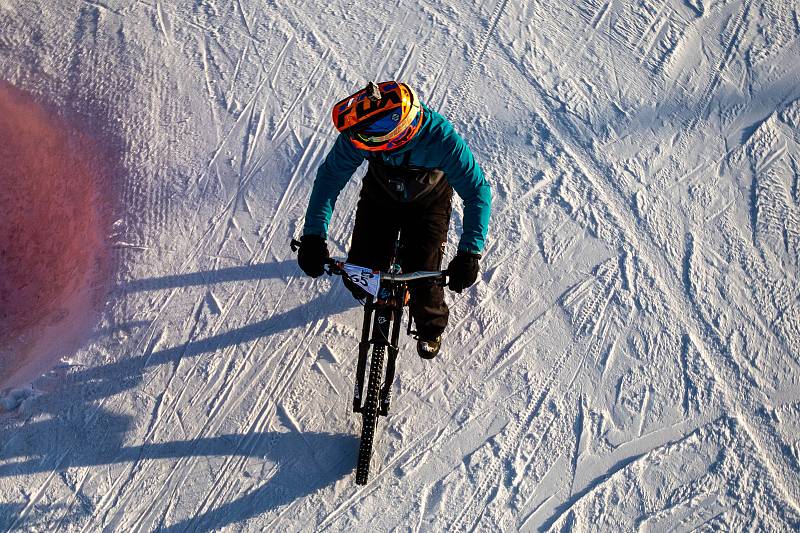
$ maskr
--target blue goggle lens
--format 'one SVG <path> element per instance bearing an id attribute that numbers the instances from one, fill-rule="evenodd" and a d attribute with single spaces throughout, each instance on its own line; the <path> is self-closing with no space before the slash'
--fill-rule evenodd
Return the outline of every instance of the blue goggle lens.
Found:
<path id="1" fill-rule="evenodd" d="M 374 122 L 363 129 L 361 133 L 369 135 L 384 135 L 389 132 L 390 132 L 396 128 L 401 119 L 401 112 L 394 112 L 378 119 Z"/>

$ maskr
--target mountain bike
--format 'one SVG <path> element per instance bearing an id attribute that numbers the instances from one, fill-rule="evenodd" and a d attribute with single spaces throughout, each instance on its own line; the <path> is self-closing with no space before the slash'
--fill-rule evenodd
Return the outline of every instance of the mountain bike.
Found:
<path id="1" fill-rule="evenodd" d="M 408 305 L 410 296 L 409 287 L 417 283 L 434 283 L 446 285 L 446 271 L 424 271 L 403 273 L 399 262 L 400 236 L 398 232 L 390 268 L 387 272 L 378 272 L 332 259 L 328 261 L 325 270 L 328 275 L 337 275 L 345 277 L 364 290 L 364 312 L 361 339 L 358 346 L 358 353 L 352 410 L 362 415 L 362 428 L 356 472 L 356 484 L 363 485 L 367 483 L 378 416 L 387 416 L 390 407 L 392 387 L 396 370 L 396 362 L 399 352 L 398 344 L 404 307 Z M 299 241 L 291 240 L 292 251 L 296 251 L 300 245 Z M 407 333 L 413 337 L 412 322 L 409 318 Z M 369 373 L 367 378 L 367 364 L 369 360 Z M 366 396 L 363 390 L 366 381 Z M 386 365 L 384 374 L 384 360 Z"/>

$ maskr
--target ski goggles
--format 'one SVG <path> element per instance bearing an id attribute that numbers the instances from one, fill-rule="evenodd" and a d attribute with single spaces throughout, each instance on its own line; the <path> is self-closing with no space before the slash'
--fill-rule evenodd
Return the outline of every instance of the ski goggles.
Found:
<path id="1" fill-rule="evenodd" d="M 402 120 L 390 115 L 380 118 L 360 131 L 354 131 L 348 132 L 351 142 L 358 148 L 369 151 L 387 151 L 395 149 L 405 144 L 416 134 L 422 122 L 423 114 L 422 108 L 417 105 L 415 113 Z"/>

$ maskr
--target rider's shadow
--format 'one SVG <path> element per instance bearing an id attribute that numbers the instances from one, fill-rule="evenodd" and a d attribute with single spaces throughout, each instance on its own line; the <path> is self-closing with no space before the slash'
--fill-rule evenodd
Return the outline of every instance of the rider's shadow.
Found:
<path id="1" fill-rule="evenodd" d="M 272 433 L 249 435 L 241 439 L 245 441 L 257 440 L 252 456 L 279 462 L 277 473 L 242 496 L 199 515 L 185 519 L 163 529 L 168 532 L 190 531 L 218 531 L 230 524 L 238 523 L 289 504 L 302 497 L 313 493 L 336 482 L 352 472 L 356 461 L 358 449 L 358 439 L 352 435 L 317 433 L 294 433 Z M 229 453 L 221 442 L 202 443 L 219 449 L 220 454 Z M 328 451 L 328 457 L 317 458 L 315 452 Z M 205 456 L 215 451 L 206 450 Z M 336 450 L 332 456 L 330 450 Z"/>
<path id="2" fill-rule="evenodd" d="M 85 368 L 71 373 L 55 393 L 33 399 L 26 407 L 28 414 L 50 413 L 20 427 L 7 426 L 0 434 L 0 477 L 32 475 L 41 472 L 65 472 L 72 466 L 95 466 L 147 459 L 173 459 L 181 457 L 213 455 L 246 455 L 270 460 L 277 465 L 277 472 L 260 486 L 241 497 L 174 526 L 184 528 L 217 529 L 233 522 L 243 520 L 286 504 L 336 481 L 352 469 L 358 444 L 353 436 L 322 433 L 265 433 L 242 435 L 227 435 L 196 440 L 146 444 L 132 447 L 124 446 L 134 420 L 127 415 L 106 410 L 105 401 L 127 390 L 138 387 L 148 373 L 147 368 L 191 357 L 307 325 L 309 320 L 324 319 L 328 314 L 345 311 L 357 305 L 342 286 L 324 293 L 310 301 L 264 320 L 209 337 L 133 357 L 125 357 L 106 365 Z M 129 286 L 127 290 L 159 289 L 218 281 L 267 277 L 283 277 L 281 264 L 254 270 L 250 267 L 227 269 L 221 273 L 199 273 L 146 280 Z M 0 508 L 0 526 L 9 526 L 25 505 L 9 503 Z M 332 466 L 323 468 L 314 462 L 311 450 L 334 455 L 322 463 Z M 78 495 L 80 502 L 90 501 Z"/>
<path id="3" fill-rule="evenodd" d="M 244 494 L 203 513 L 180 521 L 163 531 L 215 531 L 233 523 L 238 523 L 289 504 L 336 482 L 352 472 L 357 457 L 358 441 L 354 435 L 291 431 L 232 434 L 188 440 L 153 443 L 136 446 L 121 446 L 119 438 L 111 442 L 77 444 L 68 458 L 63 458 L 63 452 L 54 450 L 46 456 L 15 462 L 2 457 L 4 464 L 0 465 L 0 477 L 51 471 L 65 472 L 68 468 L 76 468 L 126 463 L 144 465 L 143 461 L 196 458 L 206 464 L 219 457 L 217 464 L 222 464 L 225 457 L 251 457 L 255 463 L 252 468 L 265 474 L 264 482 L 254 481 L 255 489 L 243 490 Z M 219 472 L 216 478 L 207 484 L 211 492 L 218 491 L 223 495 L 230 487 L 241 487 L 240 472 L 233 472 L 233 479 L 226 479 L 227 472 Z M 0 506 L 0 526 L 10 528 L 25 506 L 21 503 L 8 503 Z M 60 432 L 54 419 L 35 424 L 35 435 L 46 435 L 49 440 Z M 76 486 L 78 502 L 85 502 L 89 499 Z M 101 415 L 102 421 L 109 422 L 120 417 Z M 70 518 L 79 523 L 81 519 L 77 510 Z M 93 514 L 90 506 L 85 509 L 86 514 Z M 191 460 L 184 465 L 190 467 Z"/>
<path id="4" fill-rule="evenodd" d="M 352 471 L 358 447 L 357 439 L 353 435 L 310 432 L 267 432 L 223 435 L 178 441 L 152 442 L 134 446 L 125 445 L 135 421 L 131 416 L 106 410 L 104 400 L 141 384 L 144 374 L 141 358 L 132 358 L 72 373 L 57 393 L 36 397 L 24 408 L 30 413 L 47 414 L 16 428 L 11 423 L 0 435 L 0 478 L 34 475 L 40 473 L 60 473 L 65 482 L 72 477 L 64 475 L 74 469 L 126 463 L 142 465 L 144 461 L 173 460 L 183 458 L 251 457 L 258 463 L 270 463 L 274 468 L 263 469 L 269 476 L 263 483 L 241 496 L 174 526 L 176 531 L 180 528 L 215 530 L 237 521 L 242 521 L 285 505 L 335 482 Z M 93 512 L 91 499 L 84 495 L 80 486 L 74 486 L 78 505 L 63 518 L 78 523 Z M 26 507 L 24 503 L 9 502 L 0 507 L 0 529 L 9 529 Z M 40 513 L 58 511 L 57 506 L 40 503 L 27 519 L 41 519 Z M 216 480 L 208 486 L 214 488 Z"/>

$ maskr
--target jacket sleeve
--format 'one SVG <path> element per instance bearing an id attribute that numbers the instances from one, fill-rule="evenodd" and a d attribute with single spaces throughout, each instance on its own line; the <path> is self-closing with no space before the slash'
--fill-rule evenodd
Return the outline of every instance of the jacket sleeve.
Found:
<path id="1" fill-rule="evenodd" d="M 464 202 L 463 230 L 458 247 L 459 250 L 479 254 L 483 249 L 488 230 L 491 207 L 491 189 L 472 153 L 465 142 L 452 128 L 445 135 L 443 140 L 445 149 L 443 153 L 447 154 L 441 166 L 449 183 Z"/>
<path id="2" fill-rule="evenodd" d="M 355 171 L 364 159 L 363 155 L 351 144 L 345 135 L 340 134 L 326 158 L 318 169 L 306 213 L 303 231 L 303 235 L 316 235 L 327 238 L 329 224 L 338 195 L 352 176 Z"/>

